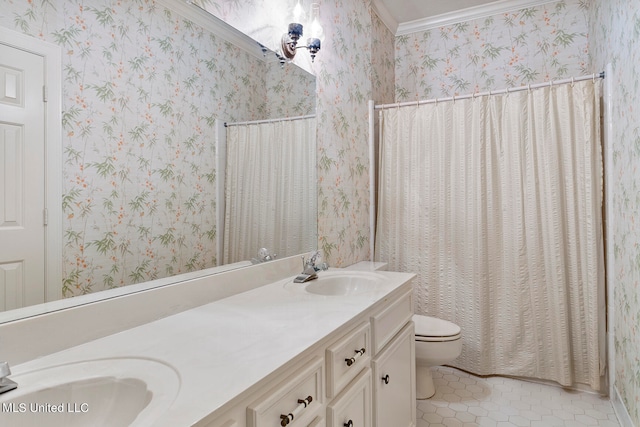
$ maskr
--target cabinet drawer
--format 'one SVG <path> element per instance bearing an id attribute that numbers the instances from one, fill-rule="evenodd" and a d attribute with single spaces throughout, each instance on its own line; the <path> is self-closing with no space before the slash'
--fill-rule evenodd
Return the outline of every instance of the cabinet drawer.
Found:
<path id="1" fill-rule="evenodd" d="M 413 298 L 412 291 L 408 291 L 396 300 L 392 302 L 383 310 L 375 315 L 371 318 L 374 355 L 384 348 L 394 336 L 400 330 L 411 320 L 413 313 Z"/>
<path id="2" fill-rule="evenodd" d="M 308 365 L 292 375 L 262 397 L 247 407 L 247 427 L 297 427 L 308 426 L 317 415 L 319 410 L 323 407 L 324 398 L 323 394 L 324 360 L 319 357 L 314 357 Z"/>
<path id="3" fill-rule="evenodd" d="M 327 397 L 332 398 L 342 390 L 364 367 L 369 366 L 371 349 L 370 344 L 370 327 L 368 322 L 362 324 L 350 332 L 332 345 L 326 349 L 327 373 Z"/>
<path id="4" fill-rule="evenodd" d="M 368 367 L 360 373 L 336 398 L 336 399 L 327 406 L 327 427 L 342 427 L 346 425 L 354 427 L 371 427 L 371 371 Z"/>

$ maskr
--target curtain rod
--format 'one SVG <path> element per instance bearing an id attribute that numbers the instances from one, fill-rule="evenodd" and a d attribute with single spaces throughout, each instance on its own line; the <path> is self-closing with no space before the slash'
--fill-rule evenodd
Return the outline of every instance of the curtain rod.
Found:
<path id="1" fill-rule="evenodd" d="M 597 78 L 605 78 L 605 72 L 601 72 L 596 74 L 547 82 L 531 85 L 515 87 L 493 91 L 487 91 L 464 95 L 417 101 L 411 101 L 389 104 L 383 104 L 374 106 L 376 110 L 414 105 L 419 105 L 442 102 L 473 98 L 481 96 L 489 96 L 499 94 L 506 94 L 519 91 L 535 89 L 549 86 L 572 83 L 574 82 L 588 80 L 595 80 Z"/>
<path id="2" fill-rule="evenodd" d="M 284 118 L 271 119 L 252 121 L 238 122 L 234 122 L 230 123 L 224 122 L 224 127 L 243 125 L 254 124 L 258 124 L 271 123 L 285 121 L 291 121 L 311 118 L 315 118 L 315 114 L 310 115 L 299 116 Z"/>

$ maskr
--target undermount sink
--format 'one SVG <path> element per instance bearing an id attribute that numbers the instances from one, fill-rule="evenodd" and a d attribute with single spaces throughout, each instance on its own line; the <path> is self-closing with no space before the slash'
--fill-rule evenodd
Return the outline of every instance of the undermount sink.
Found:
<path id="1" fill-rule="evenodd" d="M 297 288 L 303 290 L 308 293 L 329 296 L 349 296 L 377 290 L 386 283 L 386 279 L 383 275 L 371 272 L 353 271 L 329 271 L 318 273 L 318 278 L 309 282 L 302 284 L 294 284 L 287 285 L 293 289 Z"/>
<path id="2" fill-rule="evenodd" d="M 67 427 L 82 426 L 119 426 L 152 425 L 173 402 L 180 388 L 180 379 L 178 373 L 168 365 L 151 359 L 135 358 L 110 358 L 108 359 L 90 360 L 54 366 L 13 375 L 9 377 L 19 385 L 17 389 L 0 395 L 0 425 L 29 427 L 34 426 L 63 426 Z"/>

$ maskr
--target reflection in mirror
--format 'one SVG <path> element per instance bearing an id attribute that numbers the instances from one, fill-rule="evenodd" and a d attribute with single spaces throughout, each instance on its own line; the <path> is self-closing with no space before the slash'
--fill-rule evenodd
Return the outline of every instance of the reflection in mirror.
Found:
<path id="1" fill-rule="evenodd" d="M 262 246 L 276 252 L 279 258 L 312 250 L 317 246 L 315 166 L 305 157 L 304 169 L 312 174 L 305 180 L 298 177 L 285 179 L 296 183 L 296 201 L 309 199 L 303 226 L 286 224 L 287 215 L 279 215 L 281 198 L 270 188 L 251 189 L 256 194 L 263 194 L 275 216 L 258 215 L 286 230 L 297 230 L 286 239 L 302 242 L 291 246 L 247 235 L 238 237 L 248 252 L 225 255 L 225 223 L 232 228 L 236 220 L 232 197 L 225 212 L 224 172 L 226 155 L 220 144 L 224 139 L 228 151 L 231 147 L 221 123 L 269 121 L 295 124 L 285 118 L 315 114 L 315 77 L 288 62 L 282 66 L 273 52 L 263 53 L 260 45 L 196 6 L 179 1 L 164 1 L 135 4 L 88 0 L 79 8 L 69 1 L 54 10 L 45 3 L 11 2 L 0 20 L 0 26 L 33 36 L 60 47 L 62 58 L 62 155 L 63 198 L 61 202 L 63 235 L 61 243 L 63 283 L 46 283 L 66 301 L 33 306 L 26 312 L 16 308 L 0 316 L 0 322 L 61 308 L 76 301 L 80 304 L 182 279 L 182 274 L 201 270 L 206 274 L 228 262 L 237 265 L 248 265 Z M 235 159 L 226 171 L 238 177 L 259 169 L 255 161 L 269 159 L 267 155 Z M 310 130 L 303 136 L 288 131 L 306 154 L 315 156 L 315 131 Z M 28 25 L 10 17 L 33 16 L 40 24 L 34 33 Z M 274 178 L 261 178 L 267 185 L 278 181 Z M 283 167 L 277 170 L 291 172 L 293 167 Z M 240 223 L 235 230 L 248 231 Z"/>
<path id="2" fill-rule="evenodd" d="M 311 142 L 316 131 L 315 116 L 303 116 L 295 118 L 278 119 L 244 123 L 227 123 L 227 160 L 224 239 L 223 263 L 232 263 L 248 259 L 256 255 L 255 248 L 267 248 L 268 256 L 283 254 L 287 256 L 304 252 L 315 245 L 317 241 L 315 234 L 317 220 L 316 216 L 315 171 L 316 164 L 315 145 Z M 256 260 L 264 260 L 265 256 L 258 255 Z"/>

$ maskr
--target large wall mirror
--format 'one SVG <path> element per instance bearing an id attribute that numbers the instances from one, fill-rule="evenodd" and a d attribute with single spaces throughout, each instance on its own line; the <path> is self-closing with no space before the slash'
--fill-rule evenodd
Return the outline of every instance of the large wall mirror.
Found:
<path id="1" fill-rule="evenodd" d="M 169 283 L 186 278 L 252 265 L 274 256 L 280 258 L 314 250 L 317 246 L 317 201 L 315 155 L 315 77 L 292 63 L 281 64 L 274 52 L 197 6 L 180 1 L 120 2 L 91 1 L 35 5 L 24 2 L 10 3 L 0 26 L 30 35 L 62 48 L 62 248 L 62 283 L 46 286 L 59 286 L 60 300 L 22 307 L 5 297 L 0 323 Z"/>

